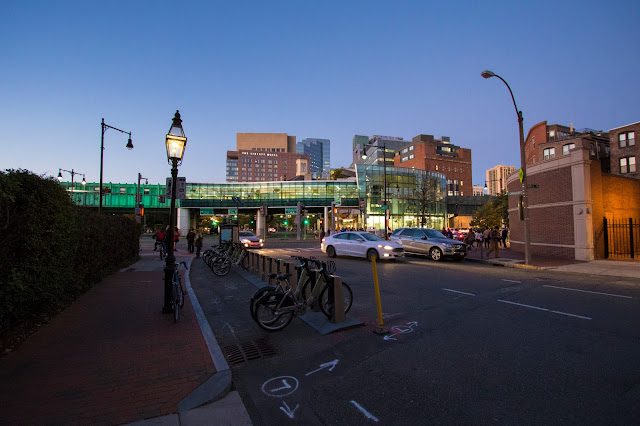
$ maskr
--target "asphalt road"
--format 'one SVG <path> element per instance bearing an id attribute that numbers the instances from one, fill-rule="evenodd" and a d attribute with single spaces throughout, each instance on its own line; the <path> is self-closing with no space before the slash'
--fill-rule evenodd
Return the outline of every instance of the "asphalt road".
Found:
<path id="1" fill-rule="evenodd" d="M 354 291 L 354 304 L 349 316 L 359 319 L 364 325 L 323 335 L 298 318 L 280 332 L 268 333 L 255 324 L 249 315 L 249 301 L 256 288 L 233 270 L 227 277 L 217 277 L 200 261 L 193 261 L 192 283 L 220 346 L 229 358 L 234 383 L 256 425 L 273 425 L 288 422 L 304 424 L 459 424 L 463 423 L 552 424 L 638 424 L 640 410 L 640 286 L 630 279 L 505 268 L 467 262 L 435 262 L 415 256 L 398 261 L 378 263 L 384 328 L 390 332 L 384 337 L 373 332 L 378 328 L 371 264 L 364 259 L 336 258 L 337 272 Z M 270 242 L 263 252 L 282 257 L 293 254 L 327 258 L 313 242 Z"/>

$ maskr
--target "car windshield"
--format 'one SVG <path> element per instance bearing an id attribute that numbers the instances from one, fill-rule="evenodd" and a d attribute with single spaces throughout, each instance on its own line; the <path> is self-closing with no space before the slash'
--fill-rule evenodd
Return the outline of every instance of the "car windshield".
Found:
<path id="1" fill-rule="evenodd" d="M 359 233 L 358 235 L 362 237 L 367 240 L 372 241 L 382 241 L 382 239 L 375 235 L 370 233 Z"/>
<path id="2" fill-rule="evenodd" d="M 239 234 L 240 237 L 249 237 L 256 236 L 253 233 L 245 231 L 241 231 Z"/>
<path id="3" fill-rule="evenodd" d="M 429 238 L 447 238 L 440 232 L 433 229 L 423 229 L 423 230 Z"/>

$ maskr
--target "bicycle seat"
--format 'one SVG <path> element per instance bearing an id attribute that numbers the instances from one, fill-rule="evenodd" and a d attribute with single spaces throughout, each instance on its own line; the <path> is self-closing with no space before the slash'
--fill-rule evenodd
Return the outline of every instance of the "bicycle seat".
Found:
<path id="1" fill-rule="evenodd" d="M 275 273 L 271 273 L 270 275 L 269 273 L 269 278 L 276 278 L 280 281 L 282 281 L 288 279 L 292 275 L 291 273 L 283 274 Z"/>

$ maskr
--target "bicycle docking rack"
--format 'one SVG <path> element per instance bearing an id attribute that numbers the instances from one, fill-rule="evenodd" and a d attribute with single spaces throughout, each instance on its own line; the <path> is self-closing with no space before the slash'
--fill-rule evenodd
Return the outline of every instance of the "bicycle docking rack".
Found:
<path id="1" fill-rule="evenodd" d="M 335 331 L 364 324 L 360 321 L 344 314 L 344 301 L 342 289 L 342 279 L 336 275 L 329 275 L 329 304 L 333 306 L 331 319 L 327 320 L 326 316 L 322 313 L 318 304 L 314 304 L 308 312 L 299 317 L 323 335 Z M 289 282 L 295 289 L 302 271 L 295 259 L 274 258 L 255 252 L 248 252 L 249 264 L 247 270 L 238 269 L 239 274 L 259 288 L 271 285 L 269 275 L 273 273 L 290 274 Z M 311 279 L 315 282 L 317 271 L 312 271 Z"/>

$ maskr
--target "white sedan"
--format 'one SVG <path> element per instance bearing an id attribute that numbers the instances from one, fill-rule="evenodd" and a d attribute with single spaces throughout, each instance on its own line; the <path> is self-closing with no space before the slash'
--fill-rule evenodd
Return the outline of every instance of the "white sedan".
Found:
<path id="1" fill-rule="evenodd" d="M 367 232 L 350 232 L 342 232 L 333 234 L 324 238 L 321 243 L 321 248 L 322 252 L 333 258 L 338 255 L 342 255 L 362 257 L 370 259 L 390 259 L 404 256 L 404 251 L 401 245 L 397 243 L 383 240 L 375 235 Z"/>

